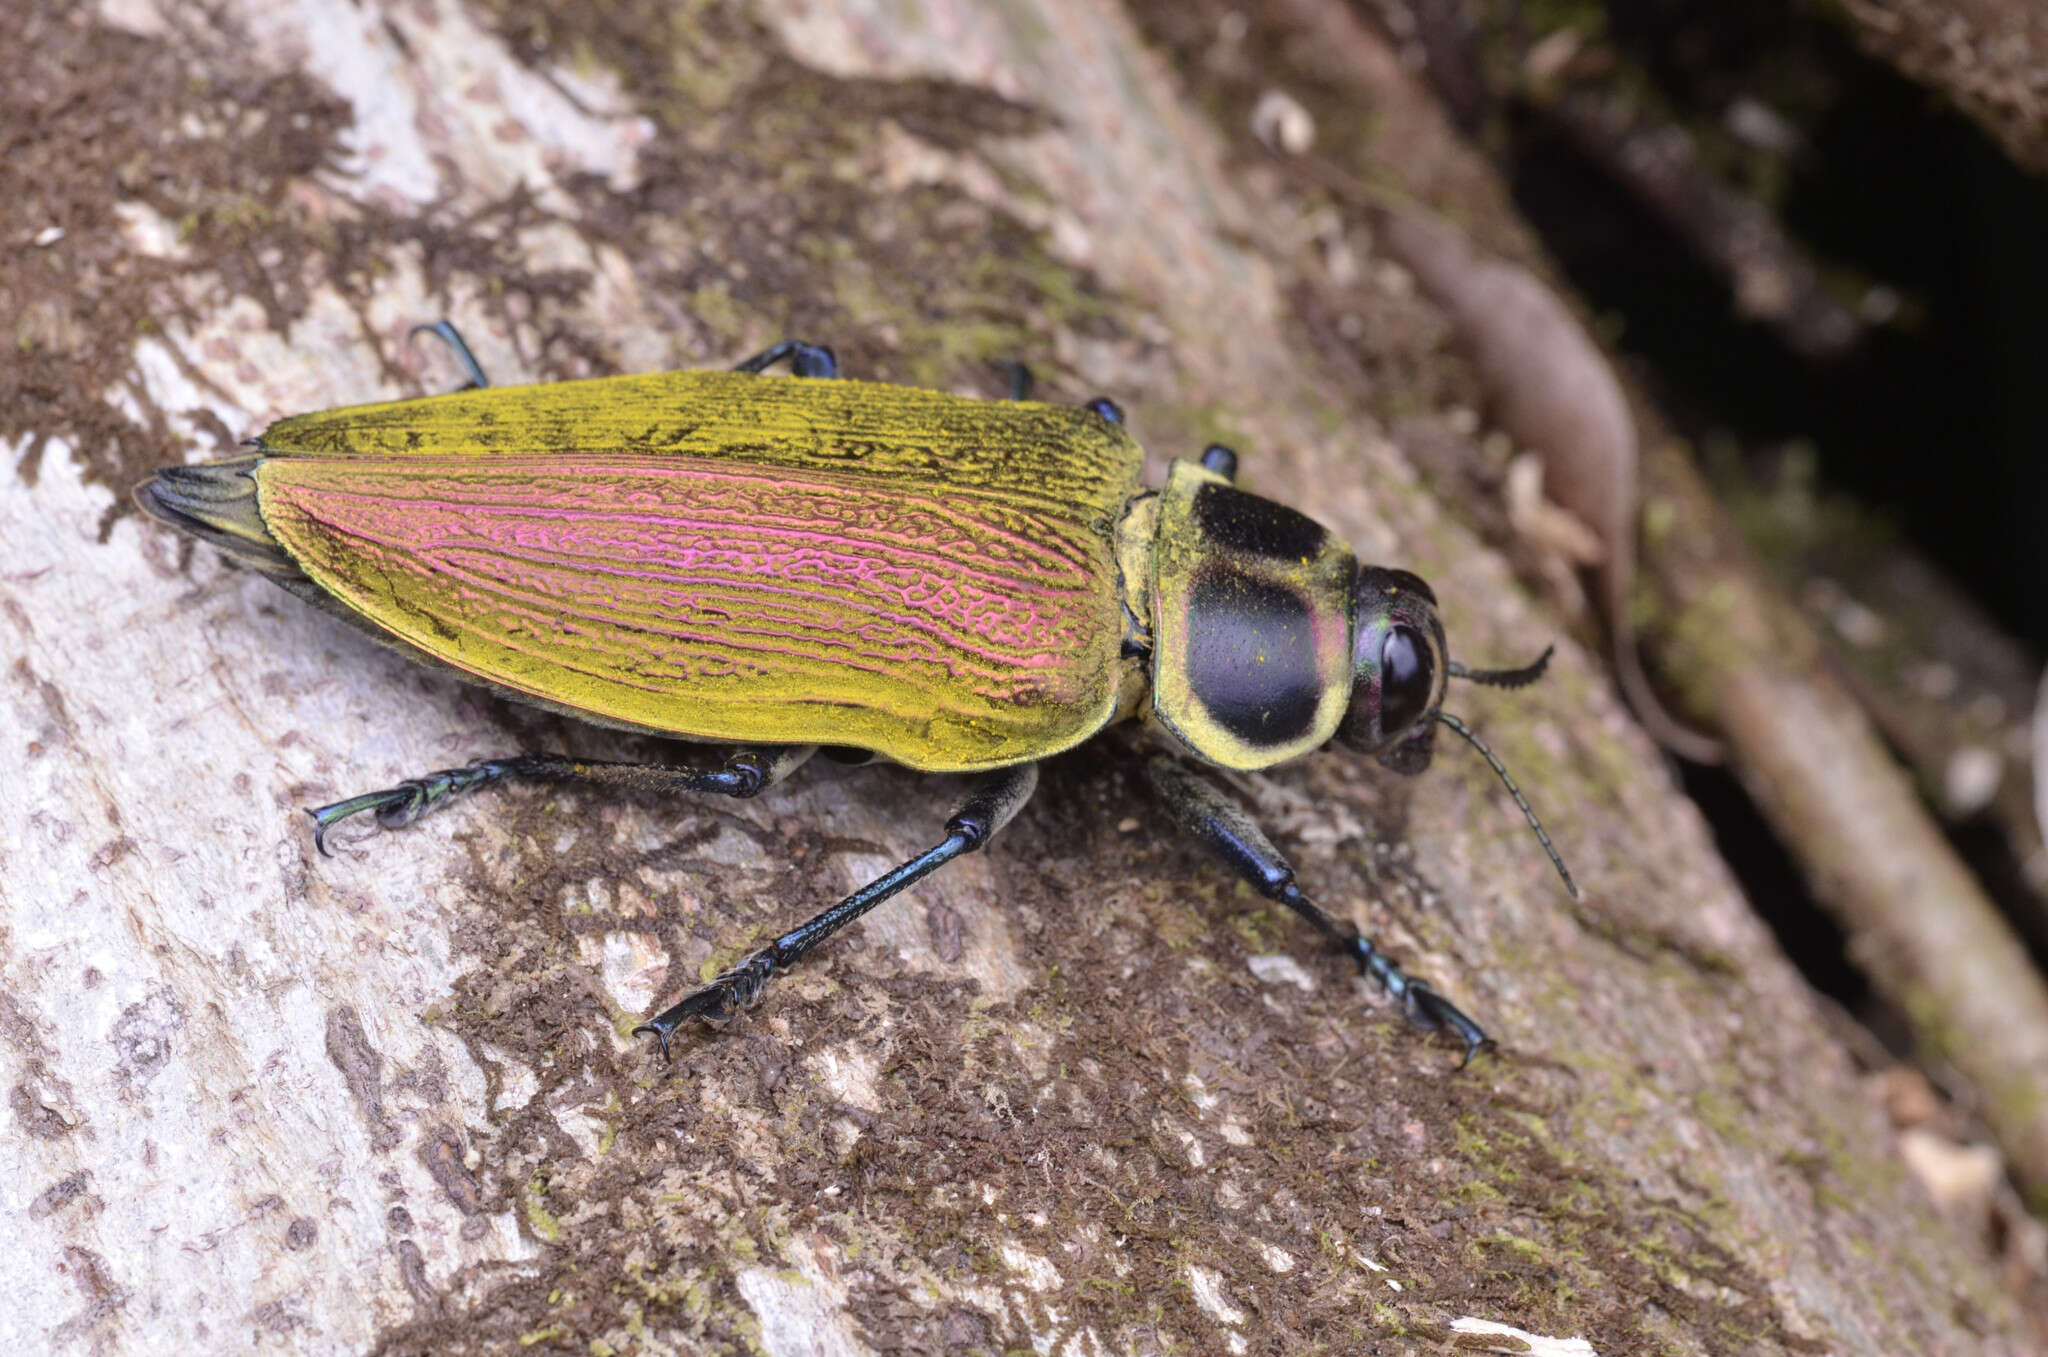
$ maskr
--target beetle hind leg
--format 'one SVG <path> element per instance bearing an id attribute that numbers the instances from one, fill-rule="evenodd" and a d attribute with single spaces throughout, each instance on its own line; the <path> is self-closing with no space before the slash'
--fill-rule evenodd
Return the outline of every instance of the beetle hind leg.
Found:
<path id="1" fill-rule="evenodd" d="M 1449 1028 L 1465 1045 L 1464 1063 L 1495 1045 L 1482 1028 L 1422 978 L 1408 976 L 1349 921 L 1329 914 L 1300 892 L 1294 870 L 1244 808 L 1218 788 L 1170 757 L 1156 756 L 1147 761 L 1147 775 L 1175 820 L 1218 855 L 1263 896 L 1283 905 L 1312 925 L 1398 1001 L 1412 1022 L 1429 1029 Z"/>
<path id="2" fill-rule="evenodd" d="M 307 812 L 314 822 L 316 848 L 328 855 L 325 834 L 337 824 L 361 813 L 372 813 L 383 829 L 401 828 L 438 807 L 480 789 L 505 782 L 554 782 L 577 781 L 663 792 L 694 792 L 749 798 L 782 780 L 816 752 L 813 746 L 770 746 L 733 751 L 716 769 L 694 769 L 667 765 L 581 760 L 558 755 L 532 754 L 485 760 L 408 779 L 391 788 L 355 796 Z"/>
<path id="3" fill-rule="evenodd" d="M 1021 809 L 1036 787 L 1037 765 L 1025 764 L 993 772 L 977 781 L 946 823 L 943 842 L 875 879 L 836 904 L 754 952 L 711 982 L 634 1029 L 655 1036 L 666 1059 L 672 1034 L 693 1017 L 720 1024 L 756 1002 L 769 980 L 837 931 L 953 859 L 979 849 Z"/>

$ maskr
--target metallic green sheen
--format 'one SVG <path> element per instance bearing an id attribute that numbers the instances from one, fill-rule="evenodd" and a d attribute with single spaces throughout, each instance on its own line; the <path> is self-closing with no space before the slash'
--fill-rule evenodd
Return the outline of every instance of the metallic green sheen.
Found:
<path id="1" fill-rule="evenodd" d="M 1027 402 L 993 402 L 877 383 L 682 372 L 478 391 L 292 416 L 266 431 L 254 475 L 263 525 L 316 587 L 380 630 L 465 672 L 520 693 L 616 724 L 708 741 L 851 745 L 933 772 L 995 767 L 1040 758 L 1085 740 L 1116 714 L 1122 624 L 1111 531 L 1137 484 L 1142 452 L 1122 430 L 1090 412 Z"/>

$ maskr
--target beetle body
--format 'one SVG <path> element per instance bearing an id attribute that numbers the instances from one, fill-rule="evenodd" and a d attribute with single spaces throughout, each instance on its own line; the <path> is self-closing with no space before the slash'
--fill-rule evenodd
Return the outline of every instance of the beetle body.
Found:
<path id="1" fill-rule="evenodd" d="M 701 741 L 851 746 L 932 773 L 998 768 L 1064 752 L 1121 716 L 1152 714 L 1198 758 L 1233 769 L 1263 768 L 1326 744 L 1350 705 L 1355 557 L 1320 525 L 1190 462 L 1175 462 L 1156 504 L 1138 482 L 1144 453 L 1122 427 L 1086 409 L 976 399 L 893 385 L 692 371 L 472 391 L 287 417 L 268 428 L 255 456 L 168 472 L 142 492 L 151 511 L 215 537 L 301 593 L 316 592 L 405 649 L 515 694 L 612 726 Z"/>
<path id="2" fill-rule="evenodd" d="M 281 555 L 273 572 L 296 576 L 390 637 L 468 675 L 608 724 L 695 740 L 855 746 L 926 771 L 964 771 L 1024 762 L 1064 750 L 1098 731 L 1115 713 L 1123 627 L 1109 531 L 1135 486 L 1142 453 L 1123 430 L 1083 410 L 981 401 L 874 383 L 682 372 L 466 392 L 285 418 L 258 439 L 259 456 L 229 464 L 253 497 L 245 506 Z"/>
<path id="3" fill-rule="evenodd" d="M 293 416 L 272 424 L 247 457 L 165 470 L 137 491 L 139 504 L 405 652 L 527 701 L 610 726 L 740 748 L 720 773 L 659 770 L 670 786 L 748 796 L 820 746 L 856 749 L 925 771 L 983 774 L 936 855 L 972 851 L 1029 796 L 1030 766 L 1125 718 L 1146 720 L 1168 746 L 1225 769 L 1260 769 L 1340 739 L 1406 773 L 1426 765 L 1450 664 L 1428 587 L 1407 573 L 1360 565 L 1347 546 L 1303 514 L 1235 487 L 1223 462 L 1174 462 L 1159 493 L 1141 486 L 1143 454 L 1106 401 L 1081 410 L 836 379 L 829 350 L 785 343 L 732 372 L 681 372 L 504 388 L 481 389 Z M 1166 769 L 1154 775 L 1172 810 L 1258 886 L 1315 922 L 1410 1000 L 1410 1013 L 1482 1043 L 1477 1027 L 1419 981 L 1406 981 L 1348 926 L 1300 899 L 1283 859 L 1221 794 Z M 448 795 L 508 777 L 630 781 L 613 766 L 523 755 L 438 774 L 316 812 L 319 828 L 363 808 L 400 824 Z M 776 955 L 685 1016 L 726 1016 L 816 938 L 785 935 Z M 793 353 L 799 377 L 765 378 L 758 369 Z M 944 860 L 943 855 L 860 905 L 849 919 Z"/>

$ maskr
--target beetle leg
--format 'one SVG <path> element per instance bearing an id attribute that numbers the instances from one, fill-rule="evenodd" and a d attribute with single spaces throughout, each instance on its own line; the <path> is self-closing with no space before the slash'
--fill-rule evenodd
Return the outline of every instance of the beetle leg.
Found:
<path id="1" fill-rule="evenodd" d="M 734 371 L 758 373 L 785 359 L 789 361 L 792 374 L 799 377 L 833 378 L 838 376 L 837 360 L 832 348 L 792 339 L 785 339 L 735 365 Z"/>
<path id="2" fill-rule="evenodd" d="M 1235 484 L 1239 465 L 1238 454 L 1228 446 L 1218 443 L 1212 443 L 1204 449 L 1199 462 L 1206 469 Z"/>
<path id="3" fill-rule="evenodd" d="M 326 855 L 325 834 L 337 823 L 359 813 L 373 812 L 382 828 L 400 828 L 461 795 L 505 781 L 581 781 L 661 792 L 695 792 L 749 798 L 783 779 L 816 752 L 814 746 L 769 746 L 734 751 L 719 768 L 704 770 L 662 765 L 580 760 L 557 755 L 531 754 L 477 761 L 463 767 L 432 772 L 389 789 L 363 794 L 306 812 L 314 821 L 316 847 Z"/>
<path id="4" fill-rule="evenodd" d="M 704 987 L 635 1028 L 633 1032 L 654 1034 L 666 1059 L 670 1035 L 692 1017 L 716 1023 L 726 1021 L 756 1001 L 771 976 L 793 964 L 821 942 L 865 913 L 955 858 L 979 849 L 1021 809 L 1036 787 L 1037 765 L 1024 764 L 992 773 L 978 781 L 948 819 L 944 841 L 858 889 L 849 896 L 743 959 Z"/>
<path id="5" fill-rule="evenodd" d="M 1466 1044 L 1464 1063 L 1494 1044 L 1481 1028 L 1424 979 L 1407 976 L 1348 920 L 1334 917 L 1310 901 L 1299 889 L 1294 870 L 1242 806 L 1217 787 L 1168 756 L 1155 756 L 1147 761 L 1147 774 L 1176 821 L 1210 848 L 1265 897 L 1287 907 L 1316 928 L 1402 1004 L 1410 1019 L 1426 1029 L 1449 1028 Z"/>
<path id="6" fill-rule="evenodd" d="M 490 388 L 491 384 L 480 364 L 455 326 L 445 318 L 436 322 L 413 327 L 409 335 L 431 333 L 448 345 L 469 379 L 456 391 Z"/>
<path id="7" fill-rule="evenodd" d="M 1012 401 L 1027 401 L 1031 398 L 1035 385 L 1035 377 L 1030 367 L 1020 361 L 1012 361 L 1004 365 L 1008 378 L 1008 399 Z"/>

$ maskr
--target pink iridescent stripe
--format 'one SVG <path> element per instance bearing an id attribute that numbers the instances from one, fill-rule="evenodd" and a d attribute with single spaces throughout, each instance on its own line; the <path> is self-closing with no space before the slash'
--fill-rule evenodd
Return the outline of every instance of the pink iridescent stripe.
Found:
<path id="1" fill-rule="evenodd" d="M 830 471 L 780 468 L 766 473 L 690 459 L 578 458 L 568 471 L 559 459 L 507 456 L 376 463 L 295 457 L 266 468 L 264 512 L 321 581 L 346 597 L 405 599 L 435 633 L 476 636 L 541 663 L 647 690 L 684 695 L 692 682 L 814 674 L 822 667 L 886 677 L 927 694 L 935 716 L 962 694 L 1023 706 L 1093 704 L 1100 666 L 1076 661 L 1114 653 L 1115 600 L 1105 591 L 1106 547 L 1098 530 L 1011 497 L 946 488 L 919 494 Z"/>

